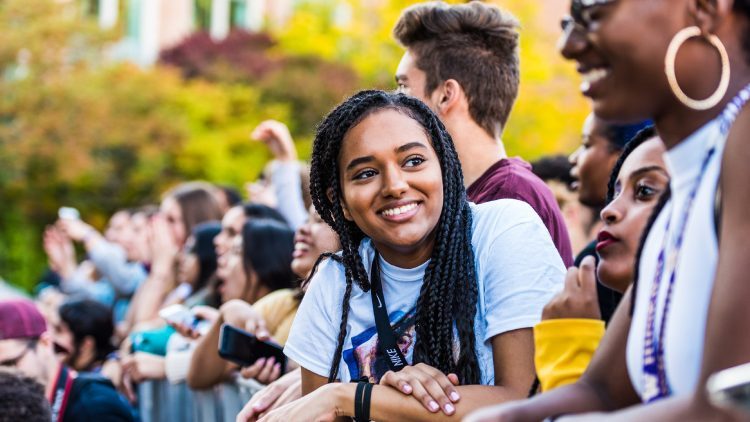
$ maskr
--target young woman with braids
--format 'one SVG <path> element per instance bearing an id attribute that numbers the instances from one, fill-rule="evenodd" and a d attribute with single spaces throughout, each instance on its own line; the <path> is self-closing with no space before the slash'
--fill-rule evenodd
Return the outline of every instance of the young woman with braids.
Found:
<path id="1" fill-rule="evenodd" d="M 750 0 L 572 0 L 571 19 L 564 23 L 565 33 L 561 44 L 564 57 L 575 60 L 584 78 L 581 91 L 592 99 L 595 113 L 608 120 L 629 121 L 651 117 L 667 150 L 665 157 L 670 173 L 670 196 L 660 207 L 641 248 L 632 293 L 625 296 L 586 372 L 578 382 L 552 391 L 523 404 L 511 404 L 470 420 L 535 421 L 560 415 L 599 412 L 616 412 L 564 417 L 560 420 L 625 421 L 641 420 L 678 421 L 748 420 L 712 404 L 705 389 L 706 380 L 714 372 L 750 361 L 750 305 L 750 284 L 747 280 L 750 196 L 747 191 L 750 153 L 750 108 L 745 105 L 750 96 Z"/>
<path id="2" fill-rule="evenodd" d="M 458 158 L 449 135 L 430 109 L 415 98 L 378 91 L 362 91 L 338 106 L 319 126 L 314 145 L 311 172 L 311 191 L 317 212 L 339 235 L 343 252 L 320 263 L 301 304 L 284 352 L 301 366 L 303 398 L 271 412 L 263 420 L 332 420 L 340 416 L 355 416 L 355 384 L 348 381 L 362 379 L 381 383 L 373 387 L 368 417 L 375 420 L 454 420 L 477 406 L 525 397 L 533 379 L 533 342 L 530 328 L 537 322 L 543 305 L 561 285 L 565 268 L 543 223 L 527 203 L 506 199 L 475 206 L 467 202 Z M 393 373 L 377 347 L 375 307 L 385 306 L 397 346 L 410 365 Z M 370 291 L 378 279 L 383 289 L 376 302 Z"/>

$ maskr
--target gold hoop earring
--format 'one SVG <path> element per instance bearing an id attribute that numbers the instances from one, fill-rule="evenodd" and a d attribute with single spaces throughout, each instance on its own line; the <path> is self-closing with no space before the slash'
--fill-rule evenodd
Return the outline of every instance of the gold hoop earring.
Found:
<path id="1" fill-rule="evenodd" d="M 705 37 L 708 42 L 717 49 L 721 58 L 721 78 L 717 90 L 709 97 L 703 100 L 696 100 L 688 97 L 680 87 L 676 75 L 676 56 L 682 44 L 691 38 L 701 36 L 703 32 L 696 26 L 692 26 L 680 30 L 673 38 L 669 44 L 665 58 L 665 72 L 671 89 L 676 98 L 683 104 L 688 107 L 695 110 L 707 110 L 712 108 L 718 104 L 724 97 L 728 89 L 730 77 L 730 67 L 728 54 L 722 42 L 716 35 L 710 34 Z"/>

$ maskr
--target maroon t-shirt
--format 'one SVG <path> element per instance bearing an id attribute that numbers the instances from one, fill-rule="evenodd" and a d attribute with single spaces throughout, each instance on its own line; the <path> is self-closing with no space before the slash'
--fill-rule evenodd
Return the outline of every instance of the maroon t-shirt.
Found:
<path id="1" fill-rule="evenodd" d="M 566 267 L 573 266 L 573 256 L 571 243 L 563 217 L 553 193 L 545 183 L 531 171 L 531 165 L 518 158 L 500 159 L 467 189 L 468 200 L 478 204 L 499 199 L 514 199 L 526 202 L 536 211 L 547 228 L 556 247 L 559 252 Z"/>

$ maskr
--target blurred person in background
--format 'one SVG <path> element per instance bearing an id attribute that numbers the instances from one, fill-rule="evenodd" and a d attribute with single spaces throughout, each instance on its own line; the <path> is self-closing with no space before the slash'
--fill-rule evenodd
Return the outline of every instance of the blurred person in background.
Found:
<path id="1" fill-rule="evenodd" d="M 453 139 L 461 163 L 468 200 L 478 204 L 504 198 L 515 199 L 528 203 L 537 213 L 545 224 L 565 265 L 572 266 L 573 254 L 564 219 L 550 189 L 531 172 L 531 166 L 520 158 L 507 156 L 502 139 L 502 135 L 518 93 L 519 71 L 517 19 L 508 12 L 493 5 L 476 2 L 460 5 L 450 5 L 440 2 L 426 2 L 406 8 L 396 24 L 393 33 L 396 39 L 406 50 L 397 68 L 395 78 L 399 91 L 422 101 L 436 113 Z"/>
<path id="2" fill-rule="evenodd" d="M 554 297 L 544 309 L 541 322 L 535 328 L 536 368 L 542 391 L 547 391 L 576 381 L 586 368 L 604 333 L 605 326 L 602 320 L 597 298 L 597 281 L 623 295 L 633 281 L 637 254 L 641 238 L 648 221 L 661 197 L 667 191 L 670 179 L 663 156 L 666 150 L 652 127 L 640 131 L 627 145 L 615 164 L 608 183 L 607 204 L 601 212 L 602 228 L 597 237 L 597 254 L 600 258 L 597 264 L 593 257 L 586 258 L 579 268 L 569 268 L 564 290 Z"/>
<path id="3" fill-rule="evenodd" d="M 308 222 L 298 229 L 295 235 L 295 242 L 293 258 L 291 265 L 292 270 L 303 281 L 300 288 L 303 295 L 307 287 L 307 283 L 317 262 L 324 254 L 334 252 L 342 249 L 337 235 L 320 217 L 313 206 L 310 206 Z M 237 417 L 238 421 L 252 420 L 274 409 L 301 397 L 301 373 L 298 368 L 290 371 L 263 389 L 255 393 Z M 242 376 L 250 378 L 258 378 L 253 372 L 263 370 L 254 364 L 254 368 L 243 369 Z M 248 321 L 240 319 L 236 322 L 241 326 L 245 325 Z M 295 314 L 288 318 L 290 324 L 296 314 L 296 307 Z M 248 319 L 255 315 L 247 312 Z M 271 377 L 267 377 L 264 381 L 269 381 Z"/>
<path id="4" fill-rule="evenodd" d="M 575 180 L 571 186 L 578 194 L 579 202 L 590 209 L 597 218 L 592 226 L 592 236 L 587 241 L 585 248 L 579 252 L 575 259 L 575 266 L 578 267 L 586 256 L 593 256 L 597 261 L 596 249 L 597 239 L 593 237 L 601 229 L 601 221 L 598 217 L 602 208 L 606 205 L 607 185 L 610 175 L 618 158 L 628 142 L 640 131 L 652 125 L 652 121 L 643 121 L 633 124 L 618 125 L 608 123 L 592 113 L 587 117 L 582 130 L 582 144 L 570 155 L 569 159 L 572 166 L 570 174 Z M 622 294 L 597 282 L 597 289 L 602 318 L 605 322 L 609 321 L 622 298 Z"/>
<path id="5" fill-rule="evenodd" d="M 148 278 L 138 290 L 131 306 L 128 320 L 131 327 L 158 319 L 157 314 L 169 293 L 178 286 L 176 268 L 178 254 L 196 225 L 209 221 L 220 221 L 222 214 L 214 195 L 215 187 L 204 182 L 189 182 L 181 184 L 165 193 L 162 201 L 160 213 L 151 218 L 150 236 L 151 270 Z"/>
<path id="6" fill-rule="evenodd" d="M 216 251 L 217 257 L 220 257 L 230 250 L 237 238 L 242 236 L 242 229 L 245 223 L 250 219 L 271 219 L 283 224 L 287 224 L 286 219 L 275 209 L 263 204 L 248 202 L 246 203 L 237 205 L 229 209 L 226 214 L 222 217 L 221 224 L 221 229 L 218 235 L 214 239 L 214 246 Z"/>
<path id="7" fill-rule="evenodd" d="M 165 308 L 171 305 L 182 304 L 189 308 L 199 307 L 217 308 L 220 303 L 216 273 L 217 259 L 214 241 L 221 229 L 219 222 L 204 222 L 195 226 L 178 258 L 177 267 L 177 279 L 180 284 L 168 294 L 161 307 Z M 131 334 L 130 341 L 133 353 L 124 354 L 123 369 L 133 381 L 139 382 L 145 379 L 163 379 L 167 374 L 167 366 L 172 359 L 177 363 L 173 366 L 186 365 L 188 361 L 182 362 L 179 358 L 169 359 L 170 343 L 175 342 L 171 349 L 190 350 L 191 344 L 173 338 L 175 334 L 174 328 L 165 321 L 159 320 L 152 329 L 136 330 Z"/>
<path id="8" fill-rule="evenodd" d="M 48 227 L 44 235 L 44 248 L 48 255 L 50 266 L 61 278 L 60 289 L 67 294 L 85 294 L 111 306 L 118 305 L 115 313 L 118 320 L 124 317 L 124 310 L 138 286 L 146 279 L 147 273 L 141 261 L 139 251 L 133 247 L 136 242 L 133 231 L 131 211 L 122 210 L 115 213 L 111 218 L 103 235 L 90 225 L 77 218 L 60 218 L 53 227 Z M 72 242 L 81 243 L 86 251 L 87 259 L 80 264 L 76 262 L 75 250 Z"/>
<path id="9" fill-rule="evenodd" d="M 217 189 L 214 185 L 204 182 L 185 182 L 171 189 L 164 193 L 160 210 L 166 221 L 173 244 L 177 247 L 182 247 L 195 226 L 200 223 L 207 221 L 220 220 L 223 214 L 216 198 Z"/>
<path id="10" fill-rule="evenodd" d="M 78 372 L 98 372 L 115 348 L 112 342 L 114 327 L 111 311 L 105 306 L 91 299 L 78 299 L 72 298 L 63 303 L 58 310 L 58 319 L 48 322 L 58 359 L 62 362 Z"/>
<path id="11" fill-rule="evenodd" d="M 189 306 L 193 304 L 206 304 L 214 307 L 218 306 L 218 299 L 215 293 L 216 283 L 217 257 L 214 241 L 221 230 L 221 224 L 216 220 L 199 224 L 195 226 L 191 235 L 187 240 L 183 249 L 178 255 L 177 266 L 177 280 L 179 284 L 167 297 L 163 306 L 167 306 L 174 303 L 185 303 Z"/>
<path id="12" fill-rule="evenodd" d="M 0 367 L 0 412 L 0 422 L 50 422 L 51 418 L 50 404 L 45 396 L 44 386 L 35 380 L 12 368 Z"/>
<path id="13" fill-rule="evenodd" d="M 641 130 L 653 124 L 650 120 L 626 125 L 611 124 L 591 113 L 586 119 L 582 128 L 581 145 L 570 155 L 569 159 L 571 166 L 570 174 L 574 180 L 571 184 L 571 188 L 578 193 L 579 200 L 583 205 L 591 208 L 598 213 L 606 205 L 607 183 L 615 163 L 628 142 Z"/>
<path id="14" fill-rule="evenodd" d="M 252 219 L 243 225 L 241 240 L 236 241 L 231 250 L 221 256 L 219 276 L 223 282 L 220 286 L 222 305 L 218 312 L 199 315 L 213 323 L 204 337 L 195 332 L 186 332 L 190 336 L 200 339 L 192 358 L 187 378 L 188 385 L 195 389 L 207 388 L 226 380 L 229 374 L 237 370 L 237 366 L 220 358 L 217 353 L 220 328 L 223 323 L 236 326 L 254 334 L 263 339 L 271 339 L 280 345 L 285 343 L 299 300 L 294 288 L 296 277 L 291 269 L 294 234 L 288 226 L 277 221 L 265 219 Z M 280 374 L 280 364 L 270 359 L 256 364 L 252 374 L 260 377 L 259 381 L 266 383 L 278 378 Z"/>
<path id="15" fill-rule="evenodd" d="M 217 189 L 215 195 L 218 205 L 222 212 L 222 214 L 226 213 L 229 209 L 242 203 L 242 197 L 239 191 L 235 188 L 231 186 L 227 185 L 217 185 Z"/>
<path id="16" fill-rule="evenodd" d="M 571 240 L 571 244 L 574 251 L 582 250 L 594 235 L 592 231 L 599 219 L 598 215 L 594 215 L 591 209 L 582 205 L 578 200 L 578 194 L 570 188 L 575 180 L 570 173 L 572 166 L 568 158 L 562 154 L 553 156 L 545 156 L 531 163 L 533 172 L 549 186 L 557 201 L 565 221 Z"/>
<path id="17" fill-rule="evenodd" d="M 309 185 L 309 169 L 298 160 L 297 151 L 290 133 L 286 125 L 278 121 L 272 120 L 267 120 L 258 125 L 249 136 L 266 144 L 275 158 L 263 170 L 264 180 L 248 185 L 250 200 L 265 203 L 277 209 L 285 218 L 294 231 L 307 221 L 307 209 L 310 205 L 308 183 Z"/>
<path id="18" fill-rule="evenodd" d="M 131 215 L 130 224 L 131 234 L 125 238 L 123 247 L 128 251 L 129 256 L 132 256 L 134 261 L 141 263 L 144 267 L 149 268 L 151 261 L 151 255 L 150 246 L 148 242 L 150 238 L 150 219 L 159 212 L 159 208 L 155 205 L 145 205 L 134 209 Z"/>
<path id="19" fill-rule="evenodd" d="M 185 300 L 179 300 L 179 288 L 172 291 L 171 296 L 161 307 L 183 302 L 200 318 L 210 323 L 217 319 L 219 313 L 216 309 L 220 304 L 236 299 L 252 303 L 276 290 L 284 291 L 293 284 L 294 276 L 289 269 L 292 249 L 292 233 L 280 215 L 268 207 L 257 204 L 247 204 L 230 208 L 221 223 L 204 223 L 197 226 L 192 237 L 196 239 L 194 248 L 202 251 L 198 255 L 204 258 L 182 256 L 177 274 L 184 274 L 184 281 L 196 277 L 208 284 Z M 123 360 L 123 369 L 133 381 L 169 378 L 173 383 L 182 380 L 187 376 L 187 370 L 194 345 L 189 342 L 202 336 L 196 327 L 163 326 L 164 321 L 159 320 L 160 328 L 145 330 L 136 330 L 131 337 L 135 353 L 127 355 Z M 269 311 L 285 313 L 278 301 L 272 301 Z M 185 337 L 184 341 L 175 338 L 175 329 Z M 194 267 L 191 261 L 201 261 L 200 267 Z M 204 273 L 203 262 L 213 260 L 213 264 L 207 263 Z M 192 289 L 194 285 L 186 284 L 183 290 Z M 275 297 L 282 298 L 293 295 L 281 294 Z M 194 243 L 189 239 L 186 247 Z M 215 283 L 207 281 L 216 277 Z M 184 253 L 192 254 L 187 248 Z"/>
<path id="20" fill-rule="evenodd" d="M 60 362 L 55 355 L 52 336 L 47 330 L 45 320 L 32 302 L 25 300 L 0 302 L 0 366 L 15 368 L 44 385 L 46 395 L 51 405 L 53 421 L 74 422 L 89 420 L 124 421 L 134 421 L 132 410 L 120 397 L 111 382 L 100 375 L 90 373 L 80 374 Z"/>

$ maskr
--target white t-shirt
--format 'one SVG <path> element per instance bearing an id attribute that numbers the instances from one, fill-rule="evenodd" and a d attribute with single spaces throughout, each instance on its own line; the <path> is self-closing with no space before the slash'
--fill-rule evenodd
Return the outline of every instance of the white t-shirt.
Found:
<path id="1" fill-rule="evenodd" d="M 667 152 L 665 157 L 671 176 L 670 184 L 672 196 L 657 219 L 648 235 L 641 257 L 635 308 L 627 344 L 627 366 L 631 381 L 637 393 L 643 397 L 643 363 L 646 320 L 659 252 L 664 240 L 667 220 L 670 219 L 670 236 L 675 236 L 690 192 L 696 183 L 711 139 L 720 140 L 703 177 L 686 224 L 683 242 L 677 263 L 676 276 L 666 322 L 664 345 L 665 372 L 673 395 L 680 395 L 693 392 L 698 383 L 704 344 L 707 315 L 718 258 L 718 248 L 714 217 L 714 203 L 725 139 L 720 130 L 718 120 L 714 120 L 700 129 L 680 144 Z M 665 269 L 659 288 L 655 317 L 655 337 L 658 341 L 669 278 L 668 269 Z M 673 242 L 669 241 L 666 257 Z"/>
<path id="2" fill-rule="evenodd" d="M 532 327 L 539 322 L 543 306 L 562 288 L 565 268 L 546 228 L 534 210 L 526 203 L 509 198 L 477 205 L 471 204 L 473 216 L 472 239 L 478 286 L 478 302 L 474 328 L 482 385 L 494 385 L 494 367 L 490 339 L 499 334 L 513 330 Z M 285 347 L 285 354 L 308 370 L 321 376 L 328 377 L 339 334 L 345 277 L 342 264 L 329 260 L 320 265 L 300 306 Z M 374 360 L 377 336 L 370 292 L 364 293 L 355 283 L 352 290 L 343 356 L 339 368 L 340 379 L 345 382 L 365 376 L 376 382 L 388 369 L 384 360 Z M 401 269 L 386 262 L 381 258 L 381 277 L 385 301 L 391 323 L 405 358 L 411 363 L 415 336 L 414 323 L 416 306 L 427 262 L 414 269 Z M 368 272 L 374 251 L 368 238 L 359 247 L 364 265 Z"/>

